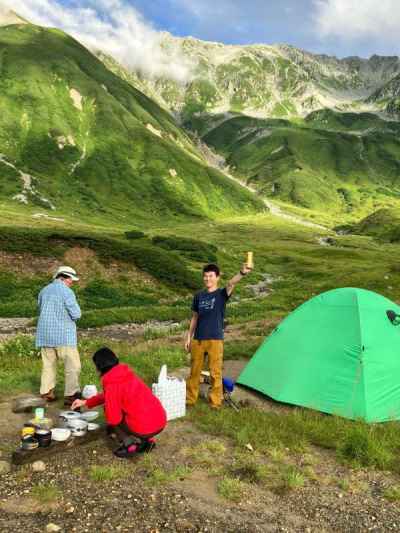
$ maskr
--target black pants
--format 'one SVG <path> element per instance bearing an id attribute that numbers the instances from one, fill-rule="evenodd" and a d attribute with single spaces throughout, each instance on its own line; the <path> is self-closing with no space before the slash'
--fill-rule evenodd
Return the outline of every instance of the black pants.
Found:
<path id="1" fill-rule="evenodd" d="M 164 428 L 150 434 L 146 434 L 146 435 L 133 432 L 127 425 L 123 420 L 119 425 L 115 426 L 108 426 L 108 430 L 110 434 L 114 433 L 121 444 L 127 447 L 134 444 L 141 444 L 147 441 L 160 433 Z"/>

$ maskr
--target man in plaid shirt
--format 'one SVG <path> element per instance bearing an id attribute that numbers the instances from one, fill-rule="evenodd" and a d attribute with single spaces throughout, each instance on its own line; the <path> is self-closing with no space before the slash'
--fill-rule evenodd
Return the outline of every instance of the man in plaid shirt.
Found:
<path id="1" fill-rule="evenodd" d="M 81 316 L 81 311 L 71 287 L 74 282 L 79 280 L 74 269 L 64 266 L 58 269 L 51 283 L 41 290 L 38 298 L 39 314 L 36 336 L 36 346 L 41 348 L 42 362 L 43 361 L 40 393 L 42 397 L 49 401 L 54 401 L 56 397 L 54 392 L 56 384 L 57 359 L 61 359 L 64 363 L 65 375 L 65 400 L 64 405 L 69 406 L 75 399 L 80 398 L 80 388 L 79 379 L 81 367 L 79 353 L 77 349 L 77 333 L 76 322 Z"/>

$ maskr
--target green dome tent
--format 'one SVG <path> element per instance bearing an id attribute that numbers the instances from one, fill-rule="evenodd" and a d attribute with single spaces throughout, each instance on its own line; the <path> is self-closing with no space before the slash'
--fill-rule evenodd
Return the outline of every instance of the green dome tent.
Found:
<path id="1" fill-rule="evenodd" d="M 238 383 L 259 391 L 278 401 L 302 406 L 352 419 L 363 419 L 369 422 L 375 422 L 400 419 L 400 330 L 395 313 L 400 315 L 400 307 L 381 295 L 366 290 L 354 288 L 342 288 L 326 292 L 307 301 L 288 316 L 266 339 L 239 376 Z"/>

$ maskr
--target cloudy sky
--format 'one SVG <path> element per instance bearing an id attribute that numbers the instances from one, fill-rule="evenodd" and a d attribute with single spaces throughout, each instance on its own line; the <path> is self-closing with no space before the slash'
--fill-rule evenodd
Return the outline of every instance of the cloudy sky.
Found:
<path id="1" fill-rule="evenodd" d="M 158 30 L 165 30 L 180 36 L 190 35 L 202 39 L 234 44 L 263 43 L 289 43 L 312 52 L 336 55 L 342 57 L 353 55 L 368 57 L 374 53 L 384 55 L 400 55 L 400 41 L 398 37 L 400 26 L 400 0 L 0 0 L 0 4 L 7 5 L 33 22 L 44 25 L 60 27 L 91 47 L 102 48 L 124 62 L 147 71 L 153 69 L 156 75 L 172 68 L 177 79 L 185 79 L 190 68 L 178 54 L 172 62 L 166 60 L 159 46 Z"/>

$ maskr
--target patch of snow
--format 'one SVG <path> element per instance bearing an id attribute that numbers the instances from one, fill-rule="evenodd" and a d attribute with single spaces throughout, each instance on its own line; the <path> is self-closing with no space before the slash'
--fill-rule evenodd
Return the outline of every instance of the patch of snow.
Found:
<path id="1" fill-rule="evenodd" d="M 260 131 L 254 136 L 254 138 L 247 144 L 251 144 L 254 143 L 263 138 L 264 138 L 268 137 L 272 135 L 272 130 L 270 129 L 264 129 Z"/>
<path id="2" fill-rule="evenodd" d="M 52 217 L 46 214 L 42 213 L 37 213 L 33 215 L 32 214 L 32 218 L 38 219 L 43 218 L 54 221 L 65 222 L 65 219 L 56 217 Z"/>
<path id="3" fill-rule="evenodd" d="M 82 95 L 76 89 L 72 88 L 73 89 L 70 89 L 69 93 L 74 105 L 77 109 L 81 111 L 83 110 L 82 103 Z"/>
<path id="4" fill-rule="evenodd" d="M 146 128 L 155 135 L 161 138 L 162 138 L 162 132 L 154 127 L 152 124 L 148 123 L 147 125 L 146 123 Z"/>
<path id="5" fill-rule="evenodd" d="M 270 155 L 276 154 L 277 153 L 283 150 L 284 148 L 283 144 L 282 146 L 281 146 L 276 149 L 272 151 Z"/>
<path id="6" fill-rule="evenodd" d="M 75 146 L 75 141 L 71 134 L 67 136 L 68 137 L 62 136 L 57 137 L 57 144 L 60 150 L 65 149 L 63 148 L 67 145 L 70 145 Z"/>
<path id="7" fill-rule="evenodd" d="M 30 194 L 37 197 L 51 209 L 56 210 L 55 206 L 51 202 L 51 201 L 41 196 L 33 184 L 34 177 L 18 169 L 15 165 L 8 161 L 6 159 L 4 155 L 0 153 L 0 162 L 14 169 L 19 175 L 21 179 L 23 188 L 22 192 L 17 194 L 12 197 L 12 199 L 24 204 L 28 204 L 28 194 Z"/>
<path id="8" fill-rule="evenodd" d="M 27 205 L 29 203 L 26 194 L 22 193 L 20 193 L 13 196 L 12 199 L 17 201 L 19 202 Z"/>
<path id="9" fill-rule="evenodd" d="M 334 246 L 337 244 L 335 240 L 331 237 L 327 236 L 329 237 L 319 237 L 317 238 L 317 242 L 322 246 Z"/>
<path id="10" fill-rule="evenodd" d="M 71 165 L 70 174 L 71 175 L 75 172 L 76 168 L 80 165 L 85 158 L 86 156 L 87 151 L 86 146 L 86 141 L 83 147 L 83 150 L 81 155 L 77 161 Z M 88 136 L 88 131 L 87 134 Z"/>

